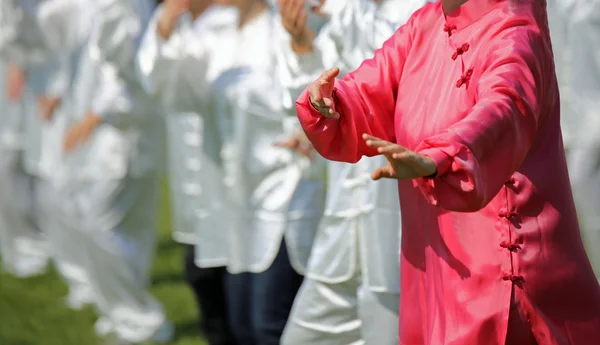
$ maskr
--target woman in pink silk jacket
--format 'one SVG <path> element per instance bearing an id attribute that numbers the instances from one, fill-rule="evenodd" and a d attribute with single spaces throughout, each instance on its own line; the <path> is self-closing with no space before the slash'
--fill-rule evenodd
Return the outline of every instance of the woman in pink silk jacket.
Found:
<path id="1" fill-rule="evenodd" d="M 328 159 L 355 163 L 363 156 L 386 155 L 389 165 L 373 172 L 373 178 L 398 178 L 403 218 L 400 345 L 600 345 L 600 291 L 582 244 L 566 166 L 560 127 L 559 97 L 544 0 L 444 0 L 425 6 L 356 71 L 336 81 L 337 69 L 324 72 L 297 101 L 298 115 L 305 131 L 317 150 Z"/>

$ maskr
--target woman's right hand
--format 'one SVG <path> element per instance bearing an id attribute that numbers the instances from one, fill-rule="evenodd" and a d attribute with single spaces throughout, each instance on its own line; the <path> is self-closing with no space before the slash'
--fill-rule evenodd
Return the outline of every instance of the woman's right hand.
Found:
<path id="1" fill-rule="evenodd" d="M 164 39 L 168 39 L 171 35 L 176 26 L 178 17 L 190 10 L 190 0 L 164 0 L 164 8 L 159 18 L 157 26 L 157 32 L 160 37 Z"/>
<path id="2" fill-rule="evenodd" d="M 335 106 L 333 94 L 335 83 L 335 78 L 339 75 L 340 71 L 339 68 L 332 68 L 322 73 L 320 77 L 308 86 L 308 90 L 310 101 L 314 108 L 320 112 L 324 116 L 329 118 L 340 119 L 340 114 L 335 110 Z"/>

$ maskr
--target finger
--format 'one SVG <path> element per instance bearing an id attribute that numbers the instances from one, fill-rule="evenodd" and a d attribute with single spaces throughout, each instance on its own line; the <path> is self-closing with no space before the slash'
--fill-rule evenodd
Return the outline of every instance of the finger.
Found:
<path id="1" fill-rule="evenodd" d="M 410 152 L 395 152 L 397 153 L 393 153 L 392 156 L 393 159 L 406 162 L 406 161 L 410 161 L 414 160 L 414 155 Z"/>
<path id="2" fill-rule="evenodd" d="M 320 79 L 328 83 L 332 82 L 339 74 L 340 73 L 340 69 L 336 67 L 325 71 L 322 73 L 319 79 Z"/>
<path id="3" fill-rule="evenodd" d="M 291 16 L 293 5 L 293 1 L 291 0 L 283 0 L 282 13 L 286 20 L 290 20 L 292 18 Z"/>
<path id="4" fill-rule="evenodd" d="M 340 114 L 335 110 L 335 106 L 334 102 L 332 98 L 323 98 L 323 102 L 322 102 L 325 108 L 328 108 L 328 117 L 339 119 L 340 118 Z"/>
<path id="5" fill-rule="evenodd" d="M 341 117 L 339 113 L 335 112 L 331 109 L 327 110 L 329 111 L 320 111 L 322 115 L 328 118 L 336 119 L 340 119 L 340 117 Z"/>
<path id="6" fill-rule="evenodd" d="M 299 28 L 298 24 L 298 20 L 301 13 L 302 8 L 304 1 L 302 0 L 291 0 L 290 17 L 293 21 L 294 26 L 297 30 Z"/>
<path id="7" fill-rule="evenodd" d="M 394 178 L 394 176 L 390 168 L 386 166 L 387 167 L 383 167 L 375 169 L 371 175 L 371 178 L 376 181 L 381 179 L 384 178 Z"/>
<path id="8" fill-rule="evenodd" d="M 321 88 L 315 83 L 311 83 L 308 88 L 309 94 L 312 101 L 316 103 L 321 103 L 322 101 L 322 97 Z"/>
<path id="9" fill-rule="evenodd" d="M 366 133 L 365 132 L 362 136 L 363 139 L 366 140 L 379 140 L 383 141 L 383 139 L 376 137 Z"/>
<path id="10" fill-rule="evenodd" d="M 306 28 L 307 24 L 307 19 L 308 15 L 301 7 L 301 11 L 299 15 L 298 14 L 298 19 L 296 25 L 297 28 L 305 30 L 304 29 Z"/>
<path id="11" fill-rule="evenodd" d="M 389 146 L 394 144 L 387 141 L 375 138 L 371 139 L 369 139 L 365 140 L 366 145 L 369 147 L 377 149 Z"/>
<path id="12" fill-rule="evenodd" d="M 322 101 L 323 101 L 324 106 L 328 107 L 329 108 L 333 108 L 334 104 L 334 102 L 332 98 L 328 97 L 323 97 Z"/>
<path id="13" fill-rule="evenodd" d="M 394 157 L 394 154 L 404 153 L 406 150 L 405 148 L 399 145 L 391 143 L 391 144 L 381 147 L 378 148 L 378 152 L 382 154 L 392 154 L 392 157 Z"/>

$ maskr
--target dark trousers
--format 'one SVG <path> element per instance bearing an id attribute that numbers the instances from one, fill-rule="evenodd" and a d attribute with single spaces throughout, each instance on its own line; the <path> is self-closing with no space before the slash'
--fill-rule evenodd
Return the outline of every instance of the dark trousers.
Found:
<path id="1" fill-rule="evenodd" d="M 228 295 L 230 324 L 238 345 L 278 345 L 289 316 L 295 297 L 304 279 L 291 267 L 286 246 L 283 242 L 279 251 L 270 268 L 263 273 L 252 273 L 228 274 L 226 281 Z"/>
<path id="2" fill-rule="evenodd" d="M 201 317 L 201 327 L 209 345 L 237 345 L 229 326 L 227 300 L 225 289 L 226 267 L 206 268 L 201 268 L 196 266 L 194 262 L 195 252 L 194 246 L 186 245 L 185 262 L 185 278 L 192 290 L 196 299 Z"/>

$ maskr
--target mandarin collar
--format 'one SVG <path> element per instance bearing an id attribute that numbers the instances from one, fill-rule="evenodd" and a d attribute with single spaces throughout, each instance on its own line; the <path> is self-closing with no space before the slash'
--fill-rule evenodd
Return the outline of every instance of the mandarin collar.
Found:
<path id="1" fill-rule="evenodd" d="M 477 21 L 494 9 L 505 6 L 509 0 L 468 0 L 467 2 L 445 15 L 446 25 L 454 28 L 454 29 L 459 31 Z"/>

